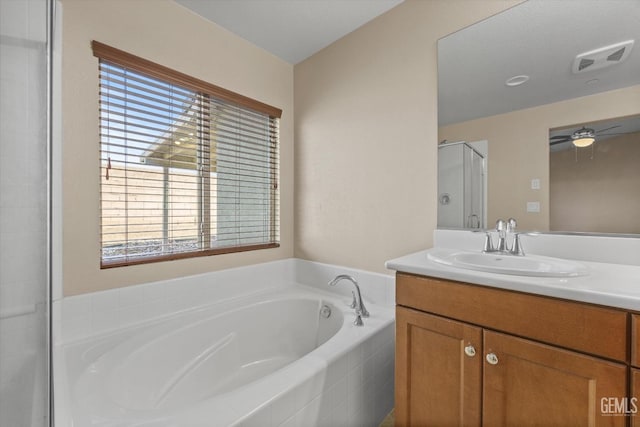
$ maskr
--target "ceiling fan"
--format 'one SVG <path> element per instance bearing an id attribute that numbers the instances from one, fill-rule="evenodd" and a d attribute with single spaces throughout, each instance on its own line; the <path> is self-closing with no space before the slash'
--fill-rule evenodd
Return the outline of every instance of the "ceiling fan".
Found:
<path id="1" fill-rule="evenodd" d="M 617 125 L 598 130 L 597 131 L 591 128 L 582 127 L 570 134 L 564 135 L 558 135 L 550 137 L 550 146 L 570 141 L 577 147 L 585 147 L 591 145 L 595 140 L 598 135 L 604 136 L 611 135 L 615 135 L 618 133 L 603 133 L 609 130 L 620 127 L 622 125 Z"/>

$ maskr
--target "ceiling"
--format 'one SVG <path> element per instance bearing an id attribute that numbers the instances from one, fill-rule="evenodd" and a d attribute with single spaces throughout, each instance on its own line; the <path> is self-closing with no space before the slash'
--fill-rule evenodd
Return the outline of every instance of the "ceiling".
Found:
<path id="1" fill-rule="evenodd" d="M 439 100 L 439 126 L 536 106 L 634 85 L 640 84 L 640 0 L 529 0 L 504 12 L 441 39 L 438 44 Z M 610 67 L 572 75 L 571 68 L 575 55 L 634 38 L 636 43 L 625 61 Z M 507 87 L 505 82 L 508 78 L 524 74 L 530 76 L 530 80 L 521 86 Z"/>
<path id="2" fill-rule="evenodd" d="M 269 52 L 292 64 L 297 64 L 325 47 L 404 1 L 402 0 L 175 0 L 176 2 Z"/>

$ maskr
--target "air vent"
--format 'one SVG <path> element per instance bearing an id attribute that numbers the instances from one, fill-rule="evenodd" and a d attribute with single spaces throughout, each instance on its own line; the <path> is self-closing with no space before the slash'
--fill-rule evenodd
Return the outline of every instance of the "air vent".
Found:
<path id="1" fill-rule="evenodd" d="M 607 60 L 610 61 L 621 61 L 622 57 L 623 57 L 624 53 L 627 49 L 628 48 L 624 47 L 620 49 L 607 57 Z"/>
<path id="2" fill-rule="evenodd" d="M 576 74 L 608 67 L 623 62 L 629 55 L 634 44 L 634 39 L 603 47 L 577 55 L 573 61 L 572 72 Z"/>
<path id="3" fill-rule="evenodd" d="M 584 58 L 580 60 L 579 65 L 578 71 L 581 71 L 594 64 L 595 62 L 594 60 L 590 59 L 584 59 Z"/>

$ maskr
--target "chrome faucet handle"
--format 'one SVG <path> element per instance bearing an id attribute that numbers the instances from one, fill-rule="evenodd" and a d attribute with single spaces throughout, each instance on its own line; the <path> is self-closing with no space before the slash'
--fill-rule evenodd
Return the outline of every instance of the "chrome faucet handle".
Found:
<path id="1" fill-rule="evenodd" d="M 520 241 L 520 234 L 523 234 L 521 233 L 516 233 L 515 232 L 514 237 L 513 245 L 510 251 L 511 254 L 519 256 L 524 256 L 525 254 Z"/>
<path id="2" fill-rule="evenodd" d="M 491 235 L 489 231 L 485 231 L 485 240 L 483 250 L 483 252 L 492 252 L 496 249 L 493 248 L 493 244 Z"/>
<path id="3" fill-rule="evenodd" d="M 356 318 L 353 323 L 354 325 L 359 326 L 363 326 L 363 323 L 362 318 L 360 314 L 356 314 Z"/>
<path id="4" fill-rule="evenodd" d="M 490 230 L 478 229 L 476 230 L 469 230 L 473 233 L 483 233 L 485 234 L 485 238 L 482 252 L 486 253 L 490 252 L 494 252 L 495 250 L 493 246 L 493 243 Z"/>

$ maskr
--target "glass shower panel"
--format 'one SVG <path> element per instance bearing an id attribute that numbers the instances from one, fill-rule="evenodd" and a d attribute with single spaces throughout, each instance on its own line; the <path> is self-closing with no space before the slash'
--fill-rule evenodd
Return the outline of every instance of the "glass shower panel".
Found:
<path id="1" fill-rule="evenodd" d="M 441 144 L 438 149 L 438 227 L 451 228 L 483 228 L 485 223 L 484 219 L 485 181 L 485 159 L 481 154 L 465 142 Z"/>
<path id="2" fill-rule="evenodd" d="M 47 0 L 0 0 L 0 334 L 0 427 L 39 427 L 49 425 L 49 354 L 48 193 L 48 68 L 47 19 L 49 15 Z"/>

